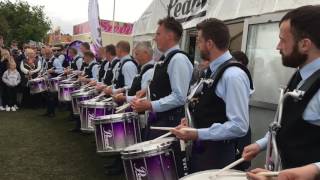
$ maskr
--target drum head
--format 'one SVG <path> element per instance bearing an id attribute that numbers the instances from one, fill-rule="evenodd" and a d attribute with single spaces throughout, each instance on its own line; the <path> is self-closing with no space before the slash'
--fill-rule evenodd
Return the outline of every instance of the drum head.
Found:
<path id="1" fill-rule="evenodd" d="M 100 108 L 111 107 L 115 107 L 115 104 L 112 102 L 99 102 L 88 100 L 80 102 L 81 106 L 91 108 Z"/>
<path id="2" fill-rule="evenodd" d="M 216 175 L 217 171 L 220 171 L 218 170 L 206 170 L 208 171 L 203 171 L 199 172 L 186 176 L 182 178 L 179 179 L 182 180 L 247 180 L 246 176 L 242 176 L 236 175 L 242 172 L 243 173 L 242 171 L 232 170 L 228 170 L 217 176 Z M 233 174 L 235 175 L 232 175 Z"/>
<path id="3" fill-rule="evenodd" d="M 42 77 L 37 77 L 39 78 L 35 78 L 28 81 L 33 82 L 37 82 L 44 81 L 46 79 Z"/>
<path id="4" fill-rule="evenodd" d="M 165 149 L 168 149 L 171 144 L 177 139 L 173 137 L 168 137 L 166 138 L 162 138 L 158 140 L 152 140 L 139 143 L 128 147 L 123 150 L 122 155 L 131 155 L 143 153 L 158 152 L 159 152 Z"/>
<path id="5" fill-rule="evenodd" d="M 78 85 L 76 84 L 59 84 L 59 87 L 63 88 L 67 88 L 78 87 Z"/>

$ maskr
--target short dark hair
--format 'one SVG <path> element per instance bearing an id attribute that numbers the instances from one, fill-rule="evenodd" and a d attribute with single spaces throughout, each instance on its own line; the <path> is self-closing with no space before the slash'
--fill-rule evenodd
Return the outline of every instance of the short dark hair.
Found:
<path id="1" fill-rule="evenodd" d="M 234 51 L 232 52 L 231 53 L 231 54 L 237 61 L 246 66 L 248 65 L 249 61 L 248 57 L 247 56 L 244 52 L 240 51 Z"/>
<path id="2" fill-rule="evenodd" d="M 78 52 L 76 48 L 71 47 L 69 50 L 70 51 L 74 54 L 77 54 Z"/>
<path id="3" fill-rule="evenodd" d="M 83 42 L 81 45 L 88 50 L 90 50 L 90 44 L 87 42 Z"/>
<path id="4" fill-rule="evenodd" d="M 309 5 L 307 6 L 303 6 L 295 9 L 289 12 L 281 19 L 280 24 L 280 25 L 285 21 L 290 20 L 291 31 L 296 41 L 298 41 L 304 38 L 308 38 L 309 39 L 315 44 L 318 49 L 320 49 L 320 7 L 319 5 L 315 6 Z"/>
<path id="5" fill-rule="evenodd" d="M 159 26 L 163 25 L 165 28 L 165 29 L 170 31 L 174 33 L 176 37 L 176 41 L 180 41 L 181 37 L 182 37 L 183 29 L 183 28 L 180 22 L 179 22 L 172 17 L 168 17 L 161 19 L 158 21 L 158 23 Z"/>
<path id="6" fill-rule="evenodd" d="M 113 57 L 114 56 L 116 55 L 116 49 L 114 45 L 112 44 L 110 44 L 105 47 L 106 52 L 110 53 Z"/>
<path id="7" fill-rule="evenodd" d="M 84 51 L 84 58 L 86 56 L 92 58 L 92 59 L 96 57 L 95 56 L 94 53 L 90 51 L 86 51 L 85 53 Z"/>
<path id="8" fill-rule="evenodd" d="M 218 49 L 223 50 L 227 49 L 229 48 L 230 40 L 230 35 L 228 27 L 224 24 L 224 22 L 218 19 L 214 18 L 210 18 L 205 20 L 196 25 L 197 30 L 202 32 L 202 36 L 203 36 L 205 40 L 211 40 L 214 42 Z"/>
<path id="9" fill-rule="evenodd" d="M 130 45 L 128 41 L 119 41 L 116 46 L 118 48 L 128 53 L 130 53 Z"/>

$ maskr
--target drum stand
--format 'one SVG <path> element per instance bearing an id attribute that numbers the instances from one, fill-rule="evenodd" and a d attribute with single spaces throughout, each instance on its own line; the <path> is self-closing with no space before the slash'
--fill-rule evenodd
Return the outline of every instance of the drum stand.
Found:
<path id="1" fill-rule="evenodd" d="M 277 109 L 275 117 L 273 122 L 270 124 L 268 132 L 269 133 L 268 140 L 266 158 L 265 168 L 271 171 L 278 171 L 282 170 L 281 159 L 277 145 L 276 138 L 277 134 L 281 127 L 282 116 L 283 108 L 283 103 L 286 98 L 290 96 L 297 100 L 301 100 L 305 92 L 304 91 L 296 90 L 289 92 L 284 93 L 285 90 L 282 87 L 280 90 L 280 95 Z"/>

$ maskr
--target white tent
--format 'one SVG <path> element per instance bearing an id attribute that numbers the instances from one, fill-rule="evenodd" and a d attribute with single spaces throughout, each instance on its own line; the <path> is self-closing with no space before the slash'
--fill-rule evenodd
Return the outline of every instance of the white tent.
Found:
<path id="1" fill-rule="evenodd" d="M 210 17 L 214 17 L 225 21 L 240 18 L 283 11 L 306 5 L 320 4 L 320 0 L 154 0 L 138 20 L 134 23 L 133 34 L 135 41 L 144 40 L 151 40 L 152 37 L 156 30 L 158 20 L 169 15 L 174 17 L 182 22 L 184 29 L 195 27 L 198 22 Z"/>

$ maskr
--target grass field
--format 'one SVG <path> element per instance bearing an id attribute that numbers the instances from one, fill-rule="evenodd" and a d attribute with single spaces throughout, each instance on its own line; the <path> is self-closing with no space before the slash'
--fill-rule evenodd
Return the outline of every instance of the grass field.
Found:
<path id="1" fill-rule="evenodd" d="M 69 129 L 73 127 L 73 122 L 68 122 L 68 112 L 58 110 L 56 118 L 50 119 L 39 116 L 45 111 L 41 109 L 28 109 L 26 110 L 20 110 L 16 112 L 0 112 L 0 180 L 90 180 L 116 180 L 125 179 L 124 176 L 118 177 L 109 177 L 105 175 L 103 165 L 109 160 L 96 154 L 95 149 L 94 135 L 81 135 L 68 132 Z"/>

